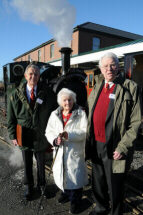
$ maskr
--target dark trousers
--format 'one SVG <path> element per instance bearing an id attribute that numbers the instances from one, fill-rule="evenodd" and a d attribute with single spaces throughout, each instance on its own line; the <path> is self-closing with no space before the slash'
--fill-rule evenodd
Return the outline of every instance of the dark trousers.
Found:
<path id="1" fill-rule="evenodd" d="M 66 195 L 69 199 L 71 203 L 72 204 L 76 204 L 80 203 L 82 196 L 83 188 L 79 188 L 81 189 L 65 189 L 63 193 L 62 194 L 62 195 Z"/>
<path id="2" fill-rule="evenodd" d="M 107 151 L 107 144 L 99 142 L 97 142 L 97 157 L 96 161 L 92 162 L 92 187 L 95 200 L 96 204 L 95 211 L 98 214 L 106 214 L 106 213 L 109 208 L 109 200 L 111 203 L 111 215 L 120 215 L 122 214 L 121 209 L 122 211 L 123 194 L 123 190 L 124 174 L 113 174 L 112 171 L 112 160 L 108 158 Z"/>
<path id="3" fill-rule="evenodd" d="M 45 184 L 45 152 L 34 152 L 30 150 L 23 150 L 22 153 L 24 164 L 24 184 L 27 185 L 32 186 L 34 185 L 33 170 L 33 154 L 34 154 L 36 159 L 37 165 L 37 186 L 44 186 Z"/>

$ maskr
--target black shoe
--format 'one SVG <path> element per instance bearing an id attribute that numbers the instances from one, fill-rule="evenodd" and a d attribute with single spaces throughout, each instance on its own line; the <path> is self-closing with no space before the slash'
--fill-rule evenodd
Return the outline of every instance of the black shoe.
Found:
<path id="1" fill-rule="evenodd" d="M 69 200 L 68 196 L 62 193 L 58 200 L 58 203 L 63 204 L 67 202 L 69 202 Z"/>
<path id="2" fill-rule="evenodd" d="M 80 211 L 80 205 L 76 203 L 71 203 L 70 210 L 69 212 L 72 214 L 78 214 Z"/>
<path id="3" fill-rule="evenodd" d="M 33 186 L 26 185 L 26 189 L 24 195 L 25 199 L 29 201 L 32 199 L 33 190 Z"/>

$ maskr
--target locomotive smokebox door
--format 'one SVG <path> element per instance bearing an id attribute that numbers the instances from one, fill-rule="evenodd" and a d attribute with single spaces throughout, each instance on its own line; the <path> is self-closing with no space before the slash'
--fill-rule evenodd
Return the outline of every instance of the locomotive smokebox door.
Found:
<path id="1" fill-rule="evenodd" d="M 75 92 L 77 96 L 77 104 L 83 107 L 84 108 L 86 107 L 87 97 L 87 93 L 86 86 L 84 81 L 86 77 L 86 75 L 82 69 L 74 68 L 70 68 L 70 54 L 72 53 L 72 49 L 68 47 L 64 47 L 59 51 L 61 52 L 62 66 L 62 74 L 58 79 L 54 87 L 54 90 L 56 94 L 63 88 L 67 88 Z"/>

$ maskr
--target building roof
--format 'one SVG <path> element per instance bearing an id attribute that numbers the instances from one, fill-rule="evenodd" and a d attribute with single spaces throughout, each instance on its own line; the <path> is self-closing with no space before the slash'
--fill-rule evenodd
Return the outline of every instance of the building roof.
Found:
<path id="1" fill-rule="evenodd" d="M 143 39 L 143 36 L 141 35 L 136 34 L 124 31 L 109 27 L 105 26 L 90 22 L 85 22 L 87 23 L 84 23 L 75 27 L 73 30 L 73 32 L 78 30 L 82 29 L 90 31 L 99 32 L 108 34 L 113 35 L 120 37 L 127 38 L 132 40 Z M 38 49 L 39 49 L 44 46 L 55 41 L 55 39 L 52 39 L 46 42 L 41 44 L 42 45 L 37 46 L 34 48 L 24 53 L 13 59 L 14 61 L 18 59 L 19 58 L 23 57 L 23 56 L 28 54 Z"/>
<path id="2" fill-rule="evenodd" d="M 121 30 L 113 28 L 98 24 L 90 22 L 85 22 L 87 23 L 84 23 L 75 27 L 74 30 L 75 31 L 79 29 L 84 29 L 92 31 L 96 31 L 99 32 L 113 35 L 121 37 L 128 38 L 133 40 L 142 39 L 143 37 L 143 35 L 140 35 L 136 34 Z"/>
<path id="3" fill-rule="evenodd" d="M 55 39 L 52 39 L 44 43 L 41 44 L 41 45 L 34 47 L 36 48 L 31 49 L 28 51 L 24 53 L 13 59 L 14 61 L 18 59 L 19 58 L 23 57 L 23 56 L 28 54 L 36 50 L 41 48 L 42 47 L 55 41 Z"/>
<path id="4" fill-rule="evenodd" d="M 128 54 L 135 53 L 143 52 L 143 39 L 139 39 L 139 40 L 132 41 L 124 43 L 121 44 L 108 47 L 99 49 L 96 51 L 92 51 L 88 52 L 73 56 L 71 56 L 70 63 L 70 65 L 74 65 L 84 63 L 94 62 L 98 62 L 101 57 L 107 52 L 112 52 L 116 54 L 119 58 L 123 57 Z M 59 60 L 51 62 L 47 62 L 50 63 L 52 65 L 57 66 L 61 66 L 61 59 L 59 59 Z"/>

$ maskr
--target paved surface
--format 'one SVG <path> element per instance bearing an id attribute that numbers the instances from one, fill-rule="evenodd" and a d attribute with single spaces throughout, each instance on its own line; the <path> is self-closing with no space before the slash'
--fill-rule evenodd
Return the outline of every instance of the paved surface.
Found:
<path id="1" fill-rule="evenodd" d="M 52 174 L 47 180 L 47 198 L 44 198 L 39 208 L 40 201 L 40 197 L 38 193 L 37 193 L 35 188 L 34 196 L 33 200 L 28 202 L 24 200 L 23 195 L 24 191 L 23 180 L 23 165 L 21 165 L 21 153 L 19 150 L 13 151 L 13 146 L 12 148 L 8 145 L 1 142 L 0 143 L 0 215 L 52 215 L 56 215 L 60 214 L 65 215 L 69 214 L 69 208 L 70 204 L 68 203 L 61 205 L 56 202 L 61 192 L 57 188 L 53 181 Z M 82 202 L 81 215 L 87 215 L 92 208 L 91 204 L 87 197 L 87 193 L 89 197 L 91 193 L 90 187 L 85 187 L 84 193 Z M 36 176 L 36 171 L 34 167 L 34 173 Z M 18 162 L 19 166 L 16 165 Z"/>

